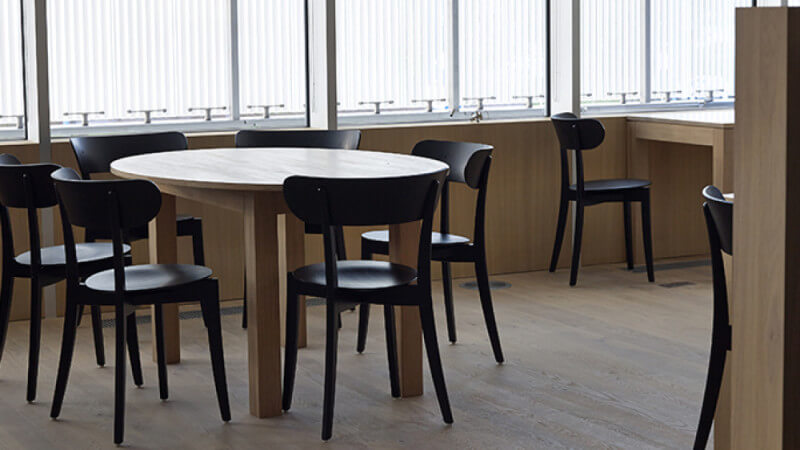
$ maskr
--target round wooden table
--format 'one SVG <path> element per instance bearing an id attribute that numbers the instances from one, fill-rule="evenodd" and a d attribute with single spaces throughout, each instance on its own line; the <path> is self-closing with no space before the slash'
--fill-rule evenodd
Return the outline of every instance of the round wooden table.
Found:
<path id="1" fill-rule="evenodd" d="M 291 175 L 351 178 L 396 177 L 431 173 L 449 169 L 447 165 L 438 161 L 414 156 L 378 152 L 303 148 L 226 148 L 155 153 L 119 159 L 111 164 L 111 172 L 119 177 L 147 179 L 156 183 L 162 193 L 162 205 L 159 214 L 150 224 L 149 235 L 150 260 L 154 263 L 177 263 L 176 218 L 176 198 L 180 197 L 241 212 L 244 216 L 244 232 L 248 311 L 248 353 L 251 414 L 260 417 L 281 415 L 281 301 L 285 301 L 285 272 L 304 265 L 304 225 L 289 212 L 282 195 L 282 184 Z M 414 307 L 401 307 L 396 311 L 402 396 L 422 395 L 422 341 L 418 310 Z M 419 223 L 390 226 L 390 259 L 415 267 L 419 233 Z M 167 362 L 176 363 L 180 360 L 179 326 L 177 304 L 169 309 L 166 304 L 163 309 Z M 305 302 L 301 302 L 300 345 L 306 343 Z M 286 261 L 279 261 L 279 240 L 285 240 Z"/>

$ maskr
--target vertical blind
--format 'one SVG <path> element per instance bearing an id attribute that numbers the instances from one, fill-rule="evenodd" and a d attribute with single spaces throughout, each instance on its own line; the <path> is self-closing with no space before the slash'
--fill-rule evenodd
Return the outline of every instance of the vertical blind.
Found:
<path id="1" fill-rule="evenodd" d="M 127 111 L 147 109 L 167 109 L 162 117 L 185 118 L 202 113 L 190 113 L 188 108 L 209 107 L 228 107 L 223 115 L 230 115 L 231 72 L 230 57 L 230 10 L 227 0 L 48 0 L 48 19 L 51 104 L 51 117 L 54 122 L 76 119 L 66 115 L 83 112 L 104 112 L 95 119 L 101 121 L 137 120 L 143 115 Z"/>
<path id="2" fill-rule="evenodd" d="M 715 90 L 725 97 L 734 95 L 735 6 L 751 6 L 751 0 L 651 0 L 652 64 L 652 89 L 657 90 L 681 90 L 682 97 L 692 97 L 701 98 L 707 94 L 699 91 Z"/>
<path id="3" fill-rule="evenodd" d="M 447 98 L 449 69 L 447 45 L 449 41 L 450 0 L 336 0 L 337 65 L 337 88 L 340 113 L 369 110 L 373 107 L 363 102 L 390 101 L 394 103 L 383 107 L 398 110 L 419 110 L 424 107 L 412 100 L 435 99 Z M 444 103 L 437 103 L 435 107 L 442 107 Z"/>
<path id="4" fill-rule="evenodd" d="M 81 117 L 69 113 L 104 112 L 90 117 L 91 124 L 142 123 L 145 115 L 137 110 L 167 110 L 153 114 L 154 120 L 203 120 L 204 111 L 190 109 L 215 107 L 214 120 L 232 118 L 233 70 L 231 39 L 234 23 L 238 25 L 239 74 L 240 110 L 243 116 L 262 116 L 264 105 L 285 105 L 273 112 L 302 114 L 305 109 L 305 57 L 304 0 L 237 0 L 238 14 L 234 22 L 231 16 L 231 0 L 48 0 L 48 27 L 50 50 L 51 117 L 56 125 L 74 125 Z"/>
<path id="5" fill-rule="evenodd" d="M 648 19 L 651 33 L 651 42 L 648 51 L 651 66 L 650 79 L 652 101 L 665 101 L 668 90 L 672 99 L 696 101 L 708 96 L 708 90 L 714 90 L 717 98 L 726 98 L 734 94 L 735 7 L 751 6 L 751 0 L 650 0 L 650 14 Z M 581 0 L 581 79 L 584 104 L 621 103 L 621 92 L 638 92 L 630 97 L 637 103 L 642 89 L 642 47 L 644 40 L 641 0 Z"/>
<path id="6" fill-rule="evenodd" d="M 527 97 L 532 96 L 535 103 L 542 105 L 546 87 L 546 0 L 494 0 L 490 2 L 482 0 L 460 0 L 459 5 L 459 77 L 462 98 L 495 97 L 486 101 L 487 108 L 492 104 L 510 106 L 527 105 Z"/>
<path id="7" fill-rule="evenodd" d="M 301 115 L 305 113 L 305 91 L 306 75 L 305 52 L 305 0 L 238 0 L 240 99 L 242 115 L 259 114 L 261 108 L 248 108 L 257 105 L 285 105 L 281 108 L 274 108 L 276 114 Z"/>
<path id="8" fill-rule="evenodd" d="M 0 116 L 24 115 L 24 103 L 22 57 L 21 8 L 21 0 L 0 0 Z M 8 129 L 16 129 L 16 118 L 0 118 L 0 131 Z"/>
<path id="9" fill-rule="evenodd" d="M 641 0 L 582 0 L 580 11 L 581 17 L 580 42 L 581 52 L 581 92 L 584 103 L 620 102 L 623 93 L 639 92 L 641 73 L 641 49 L 643 37 L 641 22 Z M 639 96 L 631 94 L 634 98 Z"/>

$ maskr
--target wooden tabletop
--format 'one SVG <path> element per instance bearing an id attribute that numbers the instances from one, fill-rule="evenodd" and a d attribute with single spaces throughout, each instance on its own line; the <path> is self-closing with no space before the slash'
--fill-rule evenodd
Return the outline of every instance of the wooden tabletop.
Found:
<path id="1" fill-rule="evenodd" d="M 734 125 L 734 109 L 697 109 L 699 110 L 638 113 L 627 114 L 628 120 L 635 121 L 639 121 L 669 123 L 724 128 L 732 128 Z"/>
<path id="2" fill-rule="evenodd" d="M 436 172 L 449 168 L 446 164 L 435 160 L 415 156 L 371 151 L 309 148 L 225 148 L 221 149 L 195 150 L 155 153 L 124 158 L 111 162 L 111 173 L 124 178 L 144 178 L 159 184 L 211 189 L 276 191 L 281 189 L 285 179 L 294 175 L 299 175 L 334 178 L 373 178 L 410 176 Z"/>

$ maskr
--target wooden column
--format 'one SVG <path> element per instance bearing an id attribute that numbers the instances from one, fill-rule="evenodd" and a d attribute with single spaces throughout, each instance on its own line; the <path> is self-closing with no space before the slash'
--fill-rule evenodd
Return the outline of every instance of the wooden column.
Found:
<path id="1" fill-rule="evenodd" d="M 800 448 L 800 310 L 800 209 L 796 207 L 800 192 L 800 59 L 800 8 L 749 8 L 736 10 L 736 115 L 734 169 L 735 206 L 734 211 L 733 315 L 732 370 L 732 448 L 752 449 Z"/>

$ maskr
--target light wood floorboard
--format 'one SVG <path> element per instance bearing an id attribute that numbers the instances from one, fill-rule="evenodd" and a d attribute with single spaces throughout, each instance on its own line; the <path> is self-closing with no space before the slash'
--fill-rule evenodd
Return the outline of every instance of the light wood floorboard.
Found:
<path id="1" fill-rule="evenodd" d="M 426 364 L 423 397 L 394 400 L 390 397 L 381 314 L 373 314 L 366 353 L 355 354 L 356 313 L 344 313 L 341 333 L 334 438 L 325 445 L 320 439 L 324 349 L 324 308 L 308 308 L 308 348 L 300 350 L 293 410 L 277 418 L 259 420 L 249 415 L 246 354 L 247 333 L 240 328 L 240 315 L 222 316 L 233 422 L 222 424 L 214 395 L 206 336 L 200 318 L 182 321 L 182 363 L 169 366 L 170 398 L 166 403 L 158 400 L 156 366 L 152 364 L 149 325 L 139 325 L 145 386 L 138 390 L 128 381 L 125 447 L 136 448 L 262 449 L 267 448 L 577 448 L 689 448 L 695 431 L 705 377 L 711 320 L 711 274 L 708 266 L 657 271 L 658 283 L 688 282 L 692 284 L 669 288 L 647 283 L 644 273 L 628 273 L 619 265 L 584 267 L 577 288 L 567 287 L 568 270 L 496 276 L 492 279 L 511 282 L 512 288 L 494 291 L 495 308 L 507 363 L 499 367 L 493 362 L 476 291 L 455 287 L 459 343 L 447 344 L 440 283 L 434 285 L 439 340 L 455 421 L 454 426 L 443 425 Z M 112 448 L 113 366 L 96 367 L 88 319 L 82 323 L 61 419 L 51 422 L 49 414 L 61 336 L 62 319 L 44 320 L 38 402 L 29 405 L 24 401 L 28 322 L 12 322 L 0 372 L 0 448 Z M 107 360 L 113 364 L 113 331 L 106 329 Z"/>

